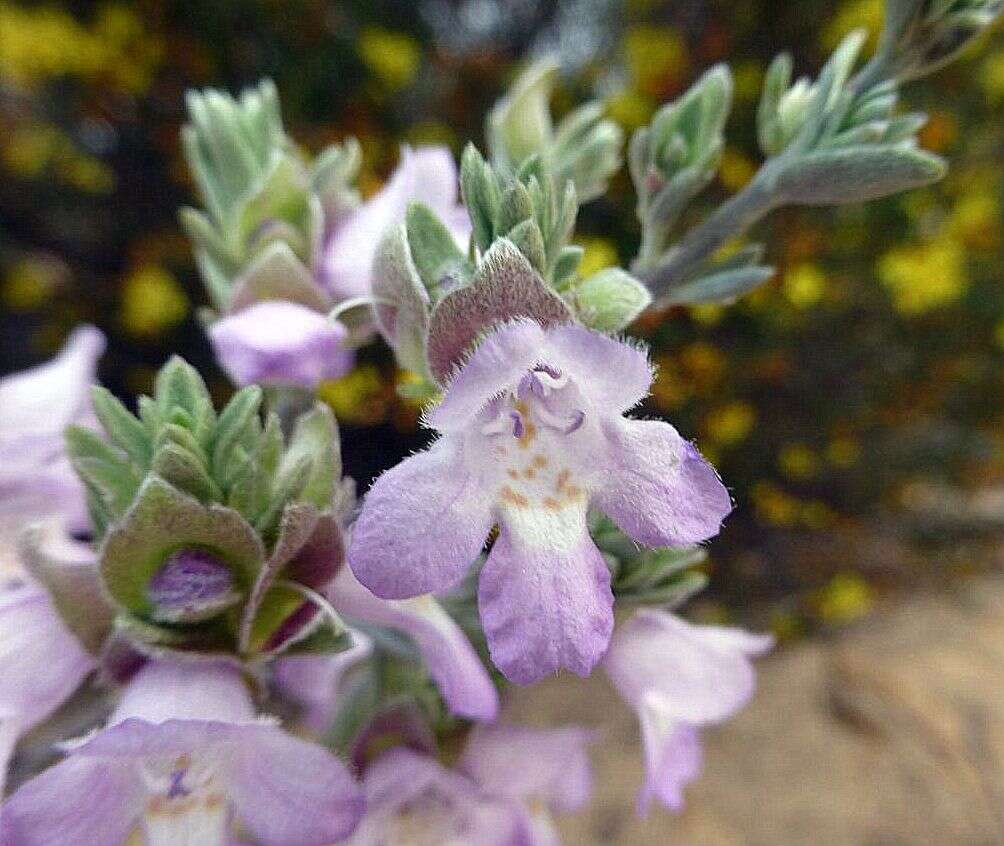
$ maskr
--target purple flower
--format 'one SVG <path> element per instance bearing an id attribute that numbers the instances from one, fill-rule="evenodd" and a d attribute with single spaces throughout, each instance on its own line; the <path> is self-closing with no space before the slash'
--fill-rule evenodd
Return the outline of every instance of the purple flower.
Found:
<path id="1" fill-rule="evenodd" d="M 0 738 L 0 795 L 2 797 L 8 762 L 18 738 L 49 715 L 68 698 L 95 666 L 94 661 L 63 623 L 45 590 L 26 579 L 14 587 L 0 588 Z M 90 551 L 83 545 L 65 541 L 78 547 L 77 554 L 90 556 Z"/>
<path id="2" fill-rule="evenodd" d="M 313 389 L 323 380 L 337 378 L 348 372 L 354 360 L 353 353 L 344 346 L 348 333 L 344 326 L 301 304 L 280 300 L 258 302 L 243 310 L 219 320 L 210 327 L 209 336 L 219 363 L 234 383 L 241 386 L 256 383 L 297 386 Z"/>
<path id="3" fill-rule="evenodd" d="M 716 473 L 667 422 L 626 419 L 623 415 L 646 395 L 653 376 L 645 352 L 634 346 L 570 324 L 546 329 L 523 318 L 504 325 L 489 335 L 452 379 L 442 403 L 427 416 L 427 423 L 442 435 L 431 447 L 384 473 L 371 488 L 353 531 L 348 560 L 359 581 L 381 598 L 398 599 L 444 590 L 462 578 L 496 524 L 500 529 L 480 576 L 479 608 L 493 662 L 515 683 L 529 683 L 562 667 L 586 676 L 607 649 L 613 625 L 609 569 L 587 532 L 586 515 L 591 506 L 603 511 L 637 542 L 654 546 L 693 544 L 715 534 L 732 504 Z"/>
<path id="4" fill-rule="evenodd" d="M 104 336 L 92 326 L 81 326 L 73 332 L 59 354 L 48 363 L 0 378 L 0 573 L 4 560 L 10 563 L 13 538 L 25 522 L 41 517 L 55 515 L 65 518 L 70 529 L 84 529 L 87 525 L 83 491 L 64 452 L 63 432 L 71 423 L 87 423 L 91 417 L 89 390 L 94 381 L 96 366 L 105 346 Z"/>
<path id="5" fill-rule="evenodd" d="M 94 566 L 93 556 L 88 548 L 65 537 L 64 530 L 87 528 L 83 491 L 64 452 L 63 430 L 72 423 L 87 423 L 92 417 L 89 395 L 98 359 L 104 348 L 104 338 L 97 329 L 86 325 L 74 331 L 57 357 L 44 364 L 0 379 L 0 680 L 0 792 L 2 796 L 8 761 L 20 736 L 52 713 L 72 693 L 94 666 L 93 660 L 64 625 L 48 594 L 25 573 L 18 549 L 18 538 L 25 526 L 46 517 L 54 519 L 46 541 L 75 564 Z"/>
<path id="6" fill-rule="evenodd" d="M 232 825 L 237 824 L 263 846 L 323 846 L 350 834 L 364 810 L 361 792 L 343 764 L 324 748 L 288 735 L 275 724 L 257 719 L 249 692 L 237 669 L 208 663 L 152 663 L 144 667 L 126 689 L 108 727 L 74 746 L 64 760 L 20 788 L 7 802 L 0 817 L 0 842 L 14 846 L 120 846 L 137 830 L 147 846 L 223 846 L 232 842 Z"/>
<path id="7" fill-rule="evenodd" d="M 348 568 L 343 568 L 325 592 L 332 605 L 349 623 L 363 623 L 399 630 L 410 637 L 422 655 L 423 662 L 451 713 L 471 720 L 490 721 L 496 718 L 499 706 L 498 693 L 474 649 L 460 628 L 431 595 L 404 600 L 381 600 L 362 587 Z M 285 693 L 307 707 L 307 722 L 316 730 L 323 731 L 329 726 L 338 706 L 337 690 L 343 676 L 354 664 L 370 655 L 373 645 L 365 634 L 352 628 L 353 645 L 349 650 L 329 656 L 293 656 L 283 658 L 276 666 L 276 681 Z"/>
<path id="8" fill-rule="evenodd" d="M 351 622 L 357 621 L 400 630 L 411 638 L 421 653 L 425 665 L 452 713 L 472 720 L 491 721 L 497 716 L 499 703 L 497 692 L 487 672 L 470 643 L 460 628 L 431 595 L 402 600 L 381 600 L 360 584 L 348 568 L 343 568 L 327 591 L 334 608 Z"/>
<path id="9" fill-rule="evenodd" d="M 442 219 L 464 250 L 470 231 L 470 222 L 458 199 L 459 189 L 456 165 L 449 150 L 444 147 L 420 147 L 415 151 L 404 145 L 401 151 L 401 161 L 384 188 L 341 223 L 327 242 L 321 264 L 322 281 L 336 300 L 370 296 L 372 265 L 377 245 L 385 230 L 403 220 L 408 204 L 417 201 L 424 203 Z"/>
<path id="10" fill-rule="evenodd" d="M 592 734 L 575 726 L 550 731 L 511 727 L 479 726 L 472 734 L 456 770 L 447 769 L 433 759 L 399 747 L 383 755 L 367 769 L 364 781 L 368 811 L 348 846 L 388 846 L 402 843 L 411 846 L 549 846 L 557 843 L 548 811 L 574 810 L 588 800 L 592 779 L 585 750 Z"/>
<path id="11" fill-rule="evenodd" d="M 770 635 L 757 635 L 733 628 L 691 624 L 668 612 L 648 609 L 639 611 L 616 630 L 603 666 L 619 693 L 637 713 L 641 728 L 646 777 L 638 798 L 639 814 L 646 814 L 654 797 L 675 812 L 683 809 L 682 789 L 699 775 L 702 763 L 698 729 L 727 720 L 750 701 L 755 685 L 755 673 L 750 659 L 768 652 L 774 643 Z"/>

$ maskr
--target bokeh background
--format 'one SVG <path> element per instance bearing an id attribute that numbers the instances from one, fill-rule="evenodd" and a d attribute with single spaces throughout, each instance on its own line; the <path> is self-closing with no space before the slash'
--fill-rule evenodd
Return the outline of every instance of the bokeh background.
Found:
<path id="1" fill-rule="evenodd" d="M 194 315 L 205 299 L 175 213 L 193 196 L 178 144 L 186 88 L 211 85 L 235 91 L 268 75 L 279 85 L 288 132 L 310 150 L 353 134 L 363 145 L 362 193 L 372 194 L 394 166 L 400 144 L 482 142 L 482 117 L 527 56 L 547 50 L 559 53 L 565 71 L 556 110 L 598 97 L 630 132 L 713 63 L 728 59 L 736 76 L 736 100 L 719 180 L 705 197 L 705 207 L 742 186 L 758 165 L 753 118 L 763 71 L 776 51 L 789 49 L 800 72 L 815 72 L 843 34 L 862 24 L 877 34 L 882 16 L 881 0 L 708 0 L 685 2 L 646 0 L 417 0 L 413 2 L 306 0 L 103 0 L 99 2 L 0 2 L 0 372 L 18 369 L 51 353 L 76 321 L 95 322 L 110 338 L 100 377 L 123 397 L 148 390 L 155 369 L 175 350 L 194 361 L 222 397 L 230 388 L 215 367 Z M 665 416 L 714 460 L 737 500 L 737 510 L 711 549 L 709 590 L 692 604 L 695 617 L 770 628 L 783 644 L 827 644 L 862 617 L 869 632 L 880 631 L 905 603 L 985 588 L 1003 561 L 998 552 L 1004 517 L 1004 271 L 1001 264 L 1004 138 L 1004 39 L 998 31 L 983 39 L 960 61 L 903 93 L 908 106 L 931 114 L 920 142 L 952 160 L 949 178 L 931 188 L 857 208 L 782 210 L 760 226 L 778 275 L 736 306 L 680 308 L 644 316 L 632 330 L 651 344 L 660 372 L 645 412 Z M 424 442 L 416 407 L 396 395 L 394 364 L 384 348 L 372 347 L 349 376 L 322 389 L 341 421 L 347 470 L 362 484 Z M 630 182 L 622 172 L 607 196 L 581 210 L 578 230 L 588 270 L 631 259 L 639 237 Z M 598 842 L 636 842 L 603 817 L 587 834 Z M 665 843 L 665 817 L 637 842 Z M 706 833 L 679 842 L 761 842 L 754 837 L 716 840 Z"/>

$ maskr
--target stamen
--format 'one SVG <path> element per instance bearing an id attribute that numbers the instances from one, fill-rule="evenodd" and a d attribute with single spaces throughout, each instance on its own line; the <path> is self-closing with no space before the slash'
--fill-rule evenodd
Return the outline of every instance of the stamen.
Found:
<path id="1" fill-rule="evenodd" d="M 186 769 L 179 769 L 172 772 L 166 796 L 170 799 L 174 799 L 186 796 L 190 793 L 185 787 L 183 781 L 187 773 Z"/>
<path id="2" fill-rule="evenodd" d="M 585 415 L 583 410 L 577 410 L 573 415 L 571 424 L 564 430 L 564 434 L 571 434 L 580 428 L 584 421 Z"/>
<path id="3" fill-rule="evenodd" d="M 525 430 L 523 418 L 522 414 L 517 411 L 511 411 L 510 416 L 513 428 L 512 429 L 513 436 L 518 439 L 523 437 Z"/>
<path id="4" fill-rule="evenodd" d="M 552 429 L 557 430 L 565 434 L 570 434 L 574 432 L 582 426 L 584 421 L 585 415 L 583 410 L 577 410 L 568 416 L 559 416 L 551 413 L 545 406 L 541 405 L 536 407 L 535 411 L 537 416 L 543 424 Z"/>

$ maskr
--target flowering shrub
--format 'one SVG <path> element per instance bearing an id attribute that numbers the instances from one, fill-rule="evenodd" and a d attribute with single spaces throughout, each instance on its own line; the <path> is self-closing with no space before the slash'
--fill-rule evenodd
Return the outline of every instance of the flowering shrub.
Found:
<path id="1" fill-rule="evenodd" d="M 668 423 L 628 415 L 652 391 L 654 366 L 646 347 L 622 334 L 652 306 L 720 306 L 755 291 L 774 275 L 761 245 L 744 241 L 751 226 L 779 207 L 856 204 L 930 183 L 944 174 L 945 163 L 916 143 L 925 116 L 897 111 L 898 85 L 939 68 L 1001 11 L 997 2 L 890 0 L 875 54 L 858 68 L 864 32 L 845 36 L 816 78 L 792 80 L 791 58 L 779 56 L 764 78 L 756 125 L 764 162 L 732 197 L 688 229 L 688 207 L 727 163 L 724 131 L 736 82 L 726 64 L 716 65 L 634 131 L 626 149 L 641 231 L 639 251 L 629 267 L 590 266 L 574 234 L 580 204 L 602 197 L 620 166 L 624 130 L 590 102 L 553 121 L 549 105 L 558 69 L 548 58 L 528 66 L 486 118 L 487 157 L 469 144 L 457 166 L 443 147 L 402 148 L 401 164 L 384 189 L 363 203 L 355 186 L 362 148 L 350 140 L 310 156 L 283 127 L 276 88 L 267 81 L 235 98 L 215 90 L 189 94 L 182 142 L 201 205 L 181 214 L 212 307 L 200 314 L 214 354 L 239 389 L 220 406 L 192 365 L 172 357 L 132 410 L 92 381 L 103 341 L 94 328 L 79 328 L 57 360 L 0 382 L 4 568 L 0 592 L 0 768 L 27 730 L 90 690 L 101 701 L 91 734 L 63 743 L 61 760 L 17 786 L 0 809 L 3 846 L 42 844 L 293 844 L 554 843 L 553 814 L 577 809 L 589 800 L 588 731 L 582 728 L 524 729 L 499 717 L 506 684 L 529 684 L 563 669 L 587 676 L 599 664 L 639 721 L 645 769 L 637 810 L 682 808 L 684 787 L 701 772 L 700 730 L 729 718 L 754 694 L 753 658 L 770 651 L 771 636 L 687 622 L 675 612 L 702 586 L 703 547 L 732 509 L 732 497 L 710 463 Z M 439 438 L 384 473 L 361 499 L 343 473 L 336 416 L 318 397 L 320 383 L 348 372 L 357 351 L 380 337 L 410 376 L 398 386 Z M 742 437 L 750 414 L 738 406 L 720 415 L 723 437 Z M 790 283 L 794 300 L 811 300 L 819 283 L 809 271 Z M 810 472 L 814 455 L 794 447 L 785 454 L 791 473 Z M 458 733 L 467 740 L 452 767 L 439 742 Z M 409 66 L 383 66 L 395 88 Z"/>

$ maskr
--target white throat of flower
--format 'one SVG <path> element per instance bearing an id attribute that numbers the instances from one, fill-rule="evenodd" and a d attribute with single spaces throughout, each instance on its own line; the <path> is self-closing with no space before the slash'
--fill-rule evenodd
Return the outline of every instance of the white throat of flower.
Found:
<path id="1" fill-rule="evenodd" d="M 589 464 L 599 457 L 590 454 L 595 443 L 593 428 L 579 390 L 567 374 L 547 365 L 538 365 L 521 379 L 516 389 L 492 401 L 481 415 L 479 434 L 484 438 L 485 451 L 498 469 L 495 502 L 503 519 L 525 542 L 549 548 L 566 546 L 580 539 L 594 473 Z"/>
<path id="2" fill-rule="evenodd" d="M 145 846 L 225 846 L 229 841 L 229 807 L 217 778 L 213 762 L 200 759 L 194 761 L 186 754 L 173 759 L 149 762 L 143 767 L 142 774 L 147 794 L 142 823 Z"/>

